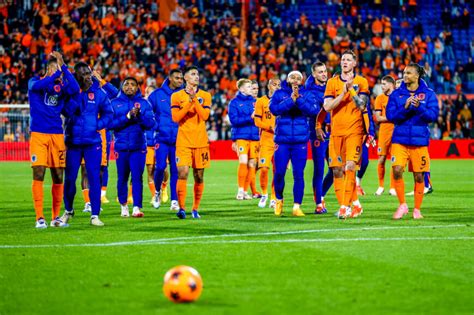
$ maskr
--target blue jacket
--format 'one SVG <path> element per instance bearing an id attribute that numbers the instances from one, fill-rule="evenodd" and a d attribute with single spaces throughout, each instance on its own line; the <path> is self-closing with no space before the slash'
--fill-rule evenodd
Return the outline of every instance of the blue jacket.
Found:
<path id="1" fill-rule="evenodd" d="M 162 86 L 151 93 L 148 98 L 155 116 L 155 122 L 156 120 L 154 139 L 155 143 L 164 143 L 170 145 L 175 145 L 179 125 L 172 120 L 171 107 L 171 95 L 183 88 L 172 90 L 169 86 L 167 78 L 163 83 Z"/>
<path id="2" fill-rule="evenodd" d="M 247 96 L 242 94 L 243 93 L 238 92 L 234 98 L 230 102 L 228 108 L 228 112 L 230 121 L 232 126 L 231 133 L 231 139 L 234 141 L 239 139 L 257 141 L 260 139 L 259 128 L 255 125 L 254 120 L 252 117 L 254 110 L 255 99 L 251 96 Z"/>
<path id="3" fill-rule="evenodd" d="M 305 82 L 305 89 L 314 93 L 318 101 L 318 113 L 323 106 L 324 100 L 324 94 L 326 85 L 321 86 L 316 84 L 314 78 L 311 74 Z M 309 137 L 312 141 L 317 139 L 315 130 L 316 126 L 316 119 L 317 115 L 309 117 L 309 128 L 310 133 Z M 330 124 L 330 114 L 327 114 L 324 122 L 327 124 Z"/>
<path id="4" fill-rule="evenodd" d="M 147 143 L 146 144 L 145 130 L 149 130 L 154 127 L 155 123 L 153 112 L 150 104 L 141 94 L 139 89 L 134 96 L 130 97 L 121 91 L 118 96 L 112 102 L 112 107 L 114 111 L 114 119 L 110 128 L 114 130 L 115 142 L 115 150 L 120 151 L 142 150 L 146 149 Z M 127 113 L 135 107 L 140 107 L 140 114 L 136 117 L 129 119 L 127 117 Z"/>
<path id="5" fill-rule="evenodd" d="M 51 76 L 41 78 L 38 76 L 31 78 L 28 83 L 28 96 L 30 104 L 30 131 L 51 134 L 63 134 L 63 123 L 60 115 L 63 113 L 66 98 L 68 98 L 72 95 L 79 92 L 80 88 L 77 82 L 73 76 L 69 71 L 66 65 L 61 66 L 62 72 L 58 70 Z M 61 74 L 64 74 L 61 83 L 55 81 L 60 78 Z"/>
<path id="6" fill-rule="evenodd" d="M 299 96 L 295 103 L 291 98 L 292 90 L 286 81 L 281 84 L 281 89 L 275 92 L 270 101 L 270 110 L 276 117 L 275 142 L 279 144 L 283 144 L 306 143 L 309 139 L 309 126 L 308 117 L 312 117 L 318 115 L 320 101 L 313 92 L 307 90 L 303 87 L 299 87 Z"/>
<path id="7" fill-rule="evenodd" d="M 110 101 L 105 92 L 100 87 L 98 83 L 94 82 L 88 90 L 77 93 L 71 97 L 69 105 L 65 107 L 66 111 L 65 115 L 66 119 L 65 140 L 67 145 L 90 145 L 101 144 L 101 138 L 99 130 L 108 128 L 113 118 L 113 113 Z"/>
<path id="8" fill-rule="evenodd" d="M 418 89 L 413 93 L 420 99 L 420 103 L 417 108 L 411 105 L 408 109 L 404 108 L 406 101 L 410 96 L 410 92 L 404 83 L 390 95 L 386 111 L 387 119 L 395 124 L 395 126 L 392 138 L 392 143 L 395 143 L 412 146 L 426 146 L 429 144 L 430 134 L 428 124 L 437 120 L 439 112 L 438 101 L 433 90 L 429 88 L 423 80 L 420 80 L 420 84 Z"/>

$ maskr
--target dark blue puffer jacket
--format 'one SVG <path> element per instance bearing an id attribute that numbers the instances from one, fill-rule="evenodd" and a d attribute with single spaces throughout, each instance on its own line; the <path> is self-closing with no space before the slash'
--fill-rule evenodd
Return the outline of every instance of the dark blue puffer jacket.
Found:
<path id="1" fill-rule="evenodd" d="M 316 116 L 319 111 L 319 104 L 316 95 L 310 91 L 308 91 L 303 87 L 299 88 L 299 96 L 295 102 L 291 99 L 292 90 L 285 80 L 282 84 L 281 89 L 275 92 L 270 101 L 270 110 L 276 117 L 275 142 L 279 144 L 283 144 L 306 143 L 309 139 L 309 126 L 308 117 Z"/>
<path id="2" fill-rule="evenodd" d="M 109 99 L 104 91 L 100 87 L 98 83 L 94 82 L 90 88 L 86 91 L 82 91 L 72 96 L 70 100 L 71 103 L 65 114 L 66 116 L 65 140 L 67 145 L 92 145 L 101 144 L 101 137 L 99 131 L 105 128 L 108 128 L 113 118 L 113 111 Z"/>
<path id="3" fill-rule="evenodd" d="M 171 95 L 183 88 L 179 88 L 173 91 L 169 86 L 169 82 L 167 78 L 163 83 L 162 86 L 151 93 L 148 98 L 153 110 L 156 123 L 155 128 L 154 143 L 164 143 L 170 145 L 175 145 L 179 125 L 172 120 L 171 111 Z"/>
<path id="4" fill-rule="evenodd" d="M 323 106 L 324 100 L 324 93 L 327 85 L 317 85 L 313 76 L 311 74 L 305 82 L 305 89 L 314 93 L 317 99 L 318 103 L 318 113 Z M 316 126 L 316 119 L 317 115 L 309 117 L 309 124 L 310 134 L 309 136 L 312 141 L 317 139 L 315 130 Z M 330 124 L 330 116 L 331 115 L 327 114 L 325 120 L 325 124 Z"/>
<path id="5" fill-rule="evenodd" d="M 114 119 L 110 129 L 114 129 L 115 141 L 115 150 L 118 151 L 145 150 L 147 145 L 146 142 L 145 131 L 153 128 L 155 124 L 154 116 L 151 106 L 146 99 L 143 97 L 139 89 L 134 96 L 130 97 L 121 91 L 116 99 L 112 100 L 112 106 L 114 110 Z M 140 114 L 135 118 L 127 119 L 127 113 L 135 107 L 140 107 Z"/>
<path id="6" fill-rule="evenodd" d="M 428 88 L 427 84 L 422 80 L 420 80 L 419 88 L 413 93 L 420 99 L 420 103 L 418 107 L 411 106 L 407 109 L 404 108 L 406 101 L 411 95 L 404 82 L 401 84 L 400 88 L 396 89 L 390 96 L 387 106 L 387 119 L 395 124 L 395 126 L 392 138 L 392 143 L 395 143 L 412 146 L 428 146 L 430 137 L 429 123 L 436 121 L 439 113 L 438 101 L 436 95 L 432 89 Z"/>
<path id="7" fill-rule="evenodd" d="M 254 110 L 255 99 L 249 95 L 248 96 L 238 92 L 236 96 L 230 101 L 228 109 L 229 117 L 232 127 L 231 133 L 232 131 L 231 139 L 234 141 L 239 139 L 257 141 L 260 139 L 258 126 L 257 128 L 252 117 Z"/>

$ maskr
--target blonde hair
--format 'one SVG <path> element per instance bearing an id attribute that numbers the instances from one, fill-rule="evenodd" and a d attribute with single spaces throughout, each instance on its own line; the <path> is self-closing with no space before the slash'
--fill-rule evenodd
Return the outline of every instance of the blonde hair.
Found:
<path id="1" fill-rule="evenodd" d="M 247 84 L 252 84 L 252 81 L 248 79 L 244 78 L 240 79 L 239 79 L 236 84 L 238 89 L 240 90 L 240 89 L 243 85 L 249 83 Z"/>

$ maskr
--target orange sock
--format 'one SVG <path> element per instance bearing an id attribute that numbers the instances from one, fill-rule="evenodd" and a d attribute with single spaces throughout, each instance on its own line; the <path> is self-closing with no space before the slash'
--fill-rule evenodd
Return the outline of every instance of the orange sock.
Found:
<path id="1" fill-rule="evenodd" d="M 128 198 L 132 198 L 133 193 L 132 190 L 132 186 L 130 183 L 129 189 Z"/>
<path id="2" fill-rule="evenodd" d="M 379 163 L 378 166 L 377 170 L 378 170 L 379 187 L 384 187 L 384 181 L 385 169 L 385 165 Z"/>
<path id="3" fill-rule="evenodd" d="M 419 182 L 415 182 L 414 195 L 414 208 L 420 210 L 422 202 L 424 195 L 424 182 L 418 183 Z"/>
<path id="4" fill-rule="evenodd" d="M 393 181 L 394 183 L 394 187 L 396 191 L 398 199 L 400 204 L 406 203 L 405 194 L 405 190 L 403 178 L 402 178 L 398 180 L 394 179 Z"/>
<path id="5" fill-rule="evenodd" d="M 343 205 L 343 201 L 344 189 L 344 178 L 336 178 L 335 176 L 334 180 L 333 185 L 334 183 L 334 188 L 337 200 L 338 200 L 339 205 Z"/>
<path id="6" fill-rule="evenodd" d="M 178 202 L 181 209 L 185 209 L 185 205 L 187 189 L 186 184 L 187 186 L 187 180 L 185 179 L 178 179 L 177 182 L 177 188 Z"/>
<path id="7" fill-rule="evenodd" d="M 40 218 L 44 218 L 43 205 L 43 181 L 39 181 L 33 180 L 32 185 L 32 193 L 34 205 L 34 207 L 36 215 L 36 221 Z"/>
<path id="8" fill-rule="evenodd" d="M 204 188 L 204 183 L 195 183 L 194 186 L 194 198 L 192 210 L 198 210 L 201 200 Z"/>
<path id="9" fill-rule="evenodd" d="M 156 190 L 154 182 L 150 182 L 148 183 L 150 191 L 153 197 L 155 194 Z"/>
<path id="10" fill-rule="evenodd" d="M 359 199 L 357 192 L 357 188 L 355 184 L 354 186 L 353 193 L 352 192 L 350 203 L 349 201 L 349 205 L 353 204 L 351 203 Z"/>
<path id="11" fill-rule="evenodd" d="M 84 200 L 84 202 L 88 203 L 89 201 L 90 203 L 89 193 L 89 189 L 83 189 L 82 192 Z"/>
<path id="12" fill-rule="evenodd" d="M 248 173 L 249 170 L 247 164 L 239 164 L 238 171 L 238 187 L 240 188 L 244 188 L 245 186 Z"/>
<path id="13" fill-rule="evenodd" d="M 271 196 L 271 200 L 276 200 L 276 196 L 274 187 L 274 183 L 272 179 L 271 186 L 272 191 Z"/>
<path id="14" fill-rule="evenodd" d="M 166 189 L 167 185 L 167 181 L 163 181 L 161 187 L 162 191 Z"/>
<path id="15" fill-rule="evenodd" d="M 349 206 L 350 206 L 353 192 L 354 192 L 355 182 L 355 171 L 347 170 L 345 171 L 344 184 L 344 192 L 342 205 Z"/>
<path id="16" fill-rule="evenodd" d="M 64 189 L 64 184 L 53 184 L 52 187 L 52 217 L 53 221 L 56 217 L 58 217 L 60 213 L 61 205 L 63 199 Z"/>
<path id="17" fill-rule="evenodd" d="M 268 194 L 268 172 L 269 172 L 268 168 L 264 167 L 260 169 L 260 185 L 262 190 L 262 194 L 264 195 Z"/>
<path id="18" fill-rule="evenodd" d="M 393 169 L 391 169 L 390 172 L 390 189 L 396 188 L 395 187 L 393 173 Z"/>
<path id="19" fill-rule="evenodd" d="M 252 193 L 253 194 L 257 194 L 256 183 L 256 168 L 254 167 L 249 167 L 249 171 L 247 176 L 248 180 Z"/>

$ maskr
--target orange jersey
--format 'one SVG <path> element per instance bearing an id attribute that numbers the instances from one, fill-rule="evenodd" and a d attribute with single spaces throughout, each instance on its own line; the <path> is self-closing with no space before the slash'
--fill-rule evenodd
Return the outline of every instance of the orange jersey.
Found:
<path id="1" fill-rule="evenodd" d="M 357 108 L 349 93 L 346 94 L 337 107 L 331 111 L 331 132 L 333 136 L 345 136 L 351 134 L 365 134 L 365 131 L 363 115 L 361 110 Z M 325 99 L 330 98 L 335 98 L 341 94 L 343 90 L 345 82 L 341 78 L 339 75 L 328 80 L 324 96 Z M 358 75 L 356 75 L 353 81 L 354 88 L 359 95 L 363 94 L 364 95 L 369 96 L 368 80 Z"/>
<path id="2" fill-rule="evenodd" d="M 389 97 L 383 93 L 379 95 L 378 95 L 375 101 L 375 111 L 380 113 L 381 116 L 385 116 L 386 118 L 386 107 L 388 103 Z M 392 134 L 394 129 L 394 124 L 390 122 L 381 122 L 380 125 L 379 134 Z"/>
<path id="3" fill-rule="evenodd" d="M 179 124 L 176 145 L 177 146 L 192 148 L 198 148 L 207 147 L 209 144 L 206 127 L 206 121 L 209 117 L 212 95 L 206 91 L 199 89 L 196 94 L 196 96 L 193 101 L 184 89 L 172 94 L 171 99 L 172 119 Z"/>
<path id="4" fill-rule="evenodd" d="M 270 111 L 269 107 L 270 99 L 266 95 L 257 99 L 255 106 L 255 113 L 254 117 L 255 125 L 260 128 L 260 144 L 265 145 L 273 146 L 274 144 L 275 117 Z"/>

